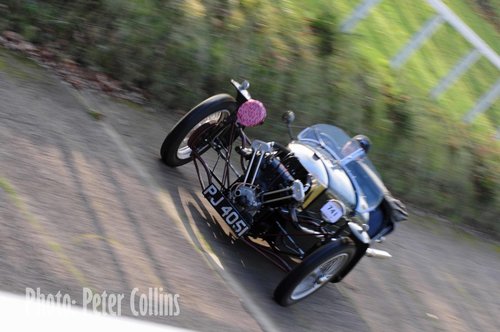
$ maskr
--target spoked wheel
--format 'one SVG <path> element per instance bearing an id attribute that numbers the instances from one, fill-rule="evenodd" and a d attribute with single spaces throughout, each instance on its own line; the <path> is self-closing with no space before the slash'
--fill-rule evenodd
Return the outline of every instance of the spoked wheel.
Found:
<path id="1" fill-rule="evenodd" d="M 343 271 L 350 262 L 354 256 L 356 249 L 353 245 L 342 243 L 335 241 L 327 244 L 317 250 L 307 257 L 288 274 L 280 283 L 275 290 L 274 294 L 274 298 L 276 302 L 283 306 L 288 306 L 301 300 L 314 293 Z"/>
<path id="2" fill-rule="evenodd" d="M 237 104 L 232 96 L 225 94 L 221 94 L 212 97 L 202 102 L 191 110 L 178 122 L 167 136 L 164 141 L 161 148 L 161 158 L 168 166 L 175 167 L 188 163 L 192 160 L 192 149 L 187 144 L 195 133 L 210 125 L 215 125 L 221 122 L 229 115 L 236 110 Z M 199 151 L 200 154 L 206 151 L 208 146 L 200 146 Z"/>

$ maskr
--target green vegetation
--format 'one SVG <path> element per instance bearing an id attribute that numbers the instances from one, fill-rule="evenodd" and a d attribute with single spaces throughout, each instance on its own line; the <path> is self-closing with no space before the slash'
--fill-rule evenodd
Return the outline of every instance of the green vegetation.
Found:
<path id="1" fill-rule="evenodd" d="M 2 57 L 2 55 L 0 52 L 0 70 L 4 70 L 6 67 L 6 65 Z"/>
<path id="2" fill-rule="evenodd" d="M 445 1 L 448 6 L 459 15 L 462 20 L 469 26 L 498 53 L 500 53 L 499 33 L 500 31 L 500 0 L 465 0 L 461 1 L 449 0 Z"/>
<path id="3" fill-rule="evenodd" d="M 97 111 L 93 110 L 88 110 L 87 112 L 90 116 L 96 120 L 101 120 L 103 116 L 103 114 Z"/>
<path id="4" fill-rule="evenodd" d="M 389 69 L 388 63 L 392 57 L 396 55 L 414 33 L 420 29 L 424 22 L 434 15 L 434 11 L 425 1 L 391 0 L 383 0 L 371 13 L 366 20 L 362 21 L 354 32 L 353 41 L 365 58 L 373 62 L 378 73 L 384 80 L 400 87 L 404 91 L 413 91 L 418 88 L 418 94 L 426 97 L 429 92 L 449 71 L 460 59 L 471 51 L 472 47 L 450 26 L 445 24 L 439 28 L 432 38 L 425 43 L 420 50 L 413 54 L 404 67 L 396 73 Z M 466 112 L 472 108 L 476 100 L 489 90 L 500 76 L 500 71 L 486 59 L 482 58 L 455 84 L 441 96 L 439 103 L 447 115 L 459 120 Z M 477 33 L 500 52 L 499 36 L 494 27 L 486 23 L 477 13 L 473 12 L 466 1 L 448 1 L 448 3 L 466 23 L 477 29 Z M 338 11 L 343 16 L 348 15 L 356 3 L 341 1 L 332 2 L 333 9 Z M 500 124 L 500 102 L 497 102 L 485 115 L 493 124 Z"/>
<path id="5" fill-rule="evenodd" d="M 38 71 L 34 70 L 39 68 L 39 65 L 34 61 L 20 54 L 3 52 L 0 47 L 0 69 L 8 74 L 24 81 L 28 81 L 39 80 L 42 78 Z"/>
<path id="6" fill-rule="evenodd" d="M 321 122 L 334 123 L 354 133 L 366 133 L 375 141 L 372 156 L 390 188 L 412 204 L 431 210 L 452 220 L 496 231 L 500 230 L 496 220 L 500 214 L 500 143 L 493 139 L 500 117 L 499 103 L 469 126 L 462 123 L 461 117 L 498 76 L 498 72 L 484 60 L 478 61 L 467 75 L 435 102 L 428 98 L 428 92 L 470 48 L 450 27 L 443 26 L 421 50 L 410 58 L 407 66 L 396 72 L 389 69 L 388 61 L 433 13 L 423 2 L 407 0 L 384 0 L 365 21 L 361 22 L 351 36 L 338 32 L 338 23 L 357 5 L 355 1 L 299 0 L 216 0 L 156 1 L 152 0 L 18 1 L 10 0 L 0 10 L 8 13 L 0 16 L 0 29 L 13 29 L 33 41 L 64 52 L 83 65 L 103 71 L 115 78 L 148 91 L 155 100 L 168 108 L 187 109 L 211 94 L 229 90 L 229 78 L 250 79 L 252 95 L 265 102 L 271 119 L 260 134 L 274 140 L 282 128 L 269 130 L 286 108 L 298 112 L 299 125 Z M 466 22 L 483 31 L 485 40 L 495 43 L 495 29 L 468 12 Z M 470 2 L 447 1 L 455 10 L 467 12 Z"/>

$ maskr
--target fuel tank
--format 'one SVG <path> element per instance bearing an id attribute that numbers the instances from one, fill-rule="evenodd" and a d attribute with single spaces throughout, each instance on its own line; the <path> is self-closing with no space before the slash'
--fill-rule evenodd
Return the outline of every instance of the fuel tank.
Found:
<path id="1" fill-rule="evenodd" d="M 315 149 L 313 146 L 297 141 L 293 141 L 288 146 L 290 150 L 294 153 L 304 167 L 313 177 L 313 183 L 311 188 L 307 193 L 302 207 L 305 208 L 314 202 L 316 206 L 319 199 L 323 205 L 329 199 L 333 198 L 341 200 L 350 210 L 354 209 L 356 205 L 356 193 L 352 183 L 349 177 L 342 168 L 320 151 Z"/>

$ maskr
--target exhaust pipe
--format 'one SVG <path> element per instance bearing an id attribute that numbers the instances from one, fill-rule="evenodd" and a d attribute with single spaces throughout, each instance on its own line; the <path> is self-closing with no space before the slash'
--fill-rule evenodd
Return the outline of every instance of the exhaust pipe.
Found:
<path id="1" fill-rule="evenodd" d="M 383 259 L 392 257 L 392 255 L 386 251 L 372 248 L 368 248 L 366 251 L 366 255 L 369 257 L 379 258 Z"/>

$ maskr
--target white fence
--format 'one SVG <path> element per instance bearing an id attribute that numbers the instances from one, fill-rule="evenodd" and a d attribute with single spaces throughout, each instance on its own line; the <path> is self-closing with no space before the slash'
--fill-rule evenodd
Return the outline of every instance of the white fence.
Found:
<path id="1" fill-rule="evenodd" d="M 436 15 L 431 18 L 423 24 L 420 30 L 414 34 L 406 44 L 390 61 L 390 66 L 395 69 L 401 68 L 409 57 L 428 39 L 432 37 L 433 33 L 443 24 L 446 23 L 450 25 L 458 32 L 470 43 L 472 47 L 470 52 L 456 63 L 454 67 L 450 70 L 430 92 L 430 96 L 435 99 L 444 92 L 451 86 L 477 61 L 482 57 L 484 57 L 499 70 L 499 79 L 489 88 L 491 89 L 478 99 L 472 109 L 469 110 L 463 119 L 467 122 L 472 122 L 477 115 L 484 112 L 489 109 L 496 99 L 500 97 L 500 56 L 467 25 L 448 7 L 440 0 L 426 0 L 429 5 L 436 11 Z M 371 9 L 383 0 L 363 0 L 344 21 L 341 26 L 342 32 L 350 32 L 356 27 L 357 23 L 366 17 Z"/>

